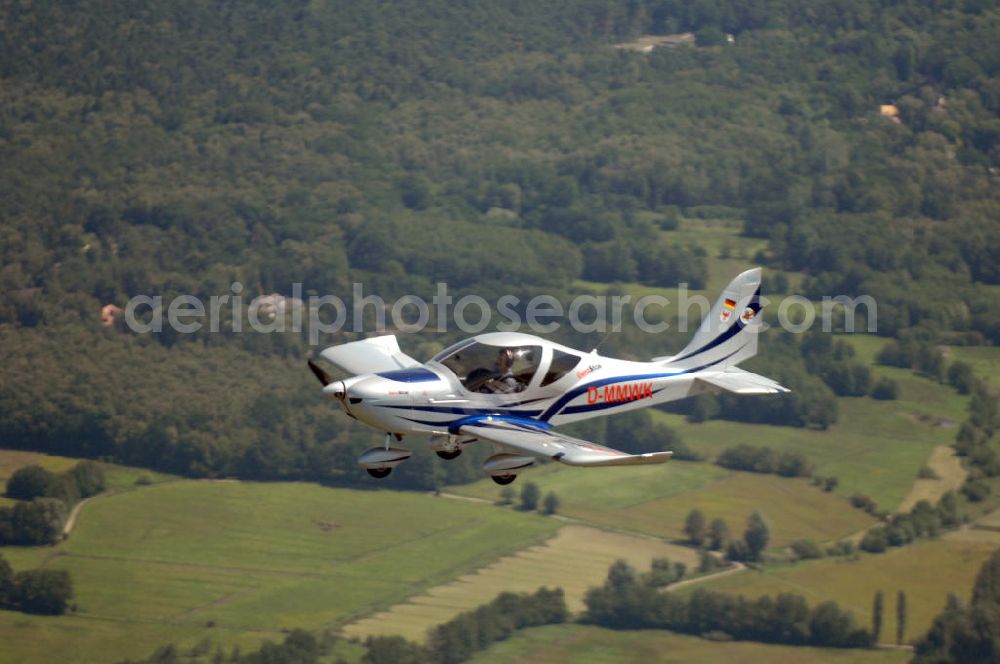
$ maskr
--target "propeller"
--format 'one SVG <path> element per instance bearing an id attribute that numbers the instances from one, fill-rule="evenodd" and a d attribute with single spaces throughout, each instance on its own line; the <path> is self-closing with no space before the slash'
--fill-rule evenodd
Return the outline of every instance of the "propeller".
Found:
<path id="1" fill-rule="evenodd" d="M 325 387 L 334 382 L 334 379 L 324 369 L 311 359 L 307 360 L 309 368 L 316 377 L 321 383 Z"/>
<path id="2" fill-rule="evenodd" d="M 349 411 L 345 402 L 346 391 L 344 383 L 338 376 L 333 376 L 317 363 L 310 359 L 307 362 L 310 369 L 323 386 L 323 390 L 324 394 L 335 397 L 341 404 L 347 414 L 354 417 Z"/>

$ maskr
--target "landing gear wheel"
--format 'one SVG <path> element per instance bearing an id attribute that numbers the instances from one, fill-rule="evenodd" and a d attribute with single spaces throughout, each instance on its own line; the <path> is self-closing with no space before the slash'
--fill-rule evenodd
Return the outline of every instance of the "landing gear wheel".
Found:
<path id="1" fill-rule="evenodd" d="M 380 479 L 387 477 L 391 473 L 392 469 L 388 468 L 373 469 L 369 468 L 371 469 L 366 469 L 369 474 L 370 475 L 375 478 Z"/>
<path id="2" fill-rule="evenodd" d="M 442 450 L 436 451 L 437 456 L 443 459 L 448 460 L 452 460 L 458 457 L 461 453 L 461 448 L 450 451 L 446 451 Z"/>
<path id="3" fill-rule="evenodd" d="M 516 478 L 516 474 L 511 474 L 509 475 L 491 475 L 491 479 L 496 483 L 500 485 L 507 485 L 513 482 Z"/>

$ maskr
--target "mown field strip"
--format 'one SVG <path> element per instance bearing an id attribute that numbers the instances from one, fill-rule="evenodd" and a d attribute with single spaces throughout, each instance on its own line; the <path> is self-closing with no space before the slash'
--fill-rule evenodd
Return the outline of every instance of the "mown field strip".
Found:
<path id="1" fill-rule="evenodd" d="M 617 559 L 624 559 L 641 570 L 648 569 L 652 558 L 665 557 L 692 567 L 697 564 L 697 553 L 693 549 L 642 537 L 613 533 L 583 526 L 570 525 L 562 528 L 557 535 L 543 544 L 528 548 L 475 572 L 411 598 L 384 611 L 349 625 L 343 631 L 349 636 L 364 637 L 377 634 L 398 634 L 414 640 L 423 640 L 429 628 L 488 601 L 503 591 L 530 592 L 542 586 L 563 588 L 570 610 L 576 612 L 583 609 L 583 598 L 586 590 L 603 582 L 609 566 Z"/>
<path id="2" fill-rule="evenodd" d="M 939 476 L 934 479 L 917 479 L 909 493 L 898 508 L 897 512 L 909 512 L 920 500 L 926 500 L 934 505 L 946 491 L 957 491 L 964 482 L 968 474 L 952 447 L 948 446 L 939 446 L 934 448 L 926 465 Z"/>

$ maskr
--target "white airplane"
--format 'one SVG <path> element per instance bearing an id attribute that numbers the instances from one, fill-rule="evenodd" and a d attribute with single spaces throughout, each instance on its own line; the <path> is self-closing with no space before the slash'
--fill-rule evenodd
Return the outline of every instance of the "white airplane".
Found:
<path id="1" fill-rule="evenodd" d="M 615 359 L 578 351 L 532 335 L 509 332 L 484 333 L 451 346 L 423 364 L 402 352 L 392 334 L 325 348 L 319 356 L 334 367 L 333 373 L 311 359 L 308 365 L 323 385 L 323 393 L 336 400 L 350 417 L 387 434 L 384 446 L 369 449 L 358 458 L 359 465 L 375 478 L 383 478 L 412 455 L 409 450 L 391 446 L 408 435 L 429 436 L 430 445 L 443 459 L 455 459 L 466 445 L 478 440 L 494 443 L 496 453 L 484 462 L 484 470 L 497 484 L 510 484 L 520 472 L 541 460 L 552 460 L 574 466 L 608 466 L 665 463 L 673 453 L 668 451 L 634 455 L 557 433 L 555 425 L 651 406 L 706 392 L 730 391 L 739 394 L 769 394 L 789 391 L 771 379 L 739 369 L 736 365 L 756 354 L 760 324 L 760 267 L 741 273 L 725 289 L 689 343 L 679 354 L 643 362 Z"/>

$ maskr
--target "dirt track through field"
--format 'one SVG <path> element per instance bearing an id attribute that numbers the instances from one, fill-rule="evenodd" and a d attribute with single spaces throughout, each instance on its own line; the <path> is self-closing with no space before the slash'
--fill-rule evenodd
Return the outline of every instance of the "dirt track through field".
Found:
<path id="1" fill-rule="evenodd" d="M 84 499 L 80 501 L 75 505 L 63 526 L 62 537 L 68 537 L 72 530 L 83 507 L 91 500 L 98 496 L 92 496 L 94 497 Z"/>

